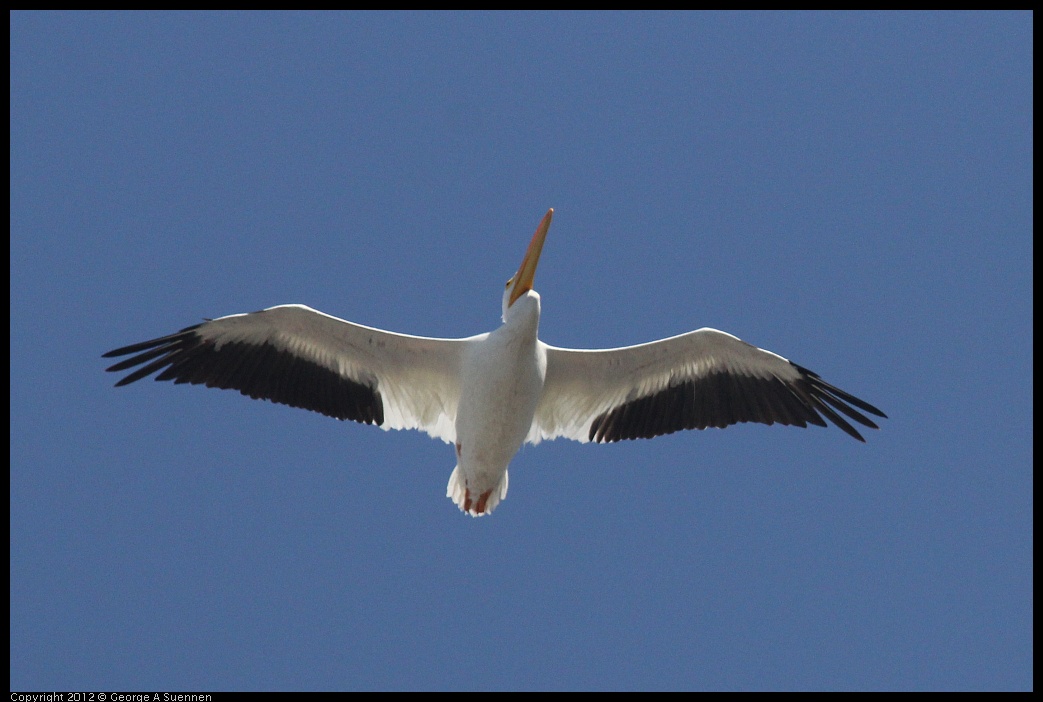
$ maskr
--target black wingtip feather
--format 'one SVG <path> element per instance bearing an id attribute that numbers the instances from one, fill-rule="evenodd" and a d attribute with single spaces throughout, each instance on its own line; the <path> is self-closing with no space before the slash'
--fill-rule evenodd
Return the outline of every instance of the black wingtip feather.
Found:
<path id="1" fill-rule="evenodd" d="M 380 425 L 384 423 L 383 401 L 373 382 L 361 382 L 344 376 L 318 363 L 277 348 L 270 343 L 227 342 L 219 346 L 199 333 L 200 325 L 193 325 L 171 335 L 119 348 L 103 354 L 104 358 L 132 356 L 107 368 L 108 372 L 121 372 L 146 364 L 115 383 L 116 387 L 126 386 L 155 373 L 157 381 L 172 381 L 176 384 L 199 384 L 214 388 L 239 390 L 243 395 L 318 412 L 339 419 Z"/>
<path id="2" fill-rule="evenodd" d="M 627 401 L 597 416 L 591 423 L 588 435 L 590 441 L 604 442 L 653 437 L 686 429 L 722 428 L 737 423 L 752 422 L 807 427 L 809 423 L 826 428 L 828 420 L 854 439 L 865 443 L 864 437 L 841 414 L 861 425 L 876 429 L 877 425 L 854 408 L 885 418 L 885 414 L 872 405 L 823 381 L 817 374 L 791 362 L 802 377 L 793 381 L 784 381 L 779 378 L 738 375 L 723 371 L 680 381 L 655 393 Z"/>

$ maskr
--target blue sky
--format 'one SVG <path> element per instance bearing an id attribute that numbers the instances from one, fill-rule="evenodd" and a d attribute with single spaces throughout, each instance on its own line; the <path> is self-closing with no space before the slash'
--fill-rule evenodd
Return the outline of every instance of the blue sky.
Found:
<path id="1" fill-rule="evenodd" d="M 11 23 L 11 679 L 12 689 L 1029 689 L 1032 684 L 1032 31 L 1030 14 L 12 14 Z M 218 391 L 146 382 L 115 390 L 101 353 L 210 318 L 294 301 L 367 325 L 431 336 L 470 336 L 499 324 L 501 290 L 547 207 L 556 212 L 535 285 L 543 297 L 541 339 L 565 347 L 624 346 L 711 325 L 792 359 L 889 413 L 864 446 L 837 430 L 744 426 L 603 446 L 560 441 L 523 448 L 511 466 L 510 494 L 490 518 L 466 518 L 443 494 L 454 460 L 452 448 L 416 432 L 386 432 Z"/>

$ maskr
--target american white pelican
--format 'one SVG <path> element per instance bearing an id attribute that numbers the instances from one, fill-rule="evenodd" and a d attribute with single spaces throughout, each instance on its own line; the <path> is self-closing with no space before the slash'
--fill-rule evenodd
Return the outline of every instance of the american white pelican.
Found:
<path id="1" fill-rule="evenodd" d="M 132 356 L 106 369 L 118 372 L 141 366 L 115 384 L 121 387 L 157 372 L 156 380 L 238 390 L 245 395 L 388 429 L 420 429 L 455 446 L 457 464 L 449 478 L 447 493 L 461 510 L 474 516 L 491 513 L 508 491 L 508 465 L 523 443 L 564 436 L 581 442 L 649 438 L 682 430 L 724 427 L 741 422 L 826 427 L 823 416 L 860 442 L 865 440 L 838 412 L 869 428 L 878 426 L 856 409 L 886 418 L 879 409 L 823 381 L 818 375 L 778 355 L 743 342 L 730 334 L 707 328 L 645 344 L 607 350 L 578 350 L 553 347 L 537 339 L 541 297 L 532 289 L 536 268 L 553 214 L 553 208 L 541 220 L 516 275 L 507 282 L 503 297 L 503 325 L 494 331 L 462 339 L 427 338 L 394 333 L 341 320 L 302 305 L 286 305 L 208 320 L 170 335 L 109 351 L 104 357 Z"/>

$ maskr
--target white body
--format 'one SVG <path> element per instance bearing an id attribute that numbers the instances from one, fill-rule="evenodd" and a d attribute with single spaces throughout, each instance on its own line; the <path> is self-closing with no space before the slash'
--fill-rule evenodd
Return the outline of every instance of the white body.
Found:
<path id="1" fill-rule="evenodd" d="M 464 347 L 460 378 L 461 394 L 455 423 L 457 462 L 449 481 L 447 493 L 462 510 L 478 514 L 491 512 L 506 495 L 508 486 L 508 465 L 529 434 L 536 409 L 542 394 L 546 370 L 546 351 L 537 338 L 540 310 L 539 295 L 529 290 L 505 311 L 504 324 L 499 329 L 475 339 Z"/>

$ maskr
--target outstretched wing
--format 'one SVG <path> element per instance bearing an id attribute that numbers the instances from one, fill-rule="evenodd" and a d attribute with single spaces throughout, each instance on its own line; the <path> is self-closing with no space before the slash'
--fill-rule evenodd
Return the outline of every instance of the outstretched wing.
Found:
<path id="1" fill-rule="evenodd" d="M 725 332 L 704 328 L 689 333 L 641 345 L 605 350 L 577 350 L 546 346 L 547 368 L 544 389 L 529 437 L 530 442 L 562 436 L 580 441 L 612 442 L 624 439 L 649 438 L 682 430 L 721 427 L 743 422 L 801 426 L 826 426 L 826 418 L 860 442 L 865 440 L 847 419 L 867 427 L 878 428 L 863 412 L 886 418 L 882 411 L 822 380 L 817 374 L 769 351 L 752 346 Z"/>
<path id="2" fill-rule="evenodd" d="M 132 356 L 106 369 L 115 372 L 137 369 L 115 384 L 120 387 L 156 373 L 156 380 L 238 390 L 245 395 L 318 412 L 339 419 L 374 424 L 386 429 L 418 429 L 452 444 L 455 440 L 455 420 L 460 394 L 459 370 L 466 339 L 441 339 L 398 334 L 348 322 L 301 305 L 283 305 L 252 313 L 227 316 L 197 324 L 170 335 L 109 351 L 104 357 Z"/>

